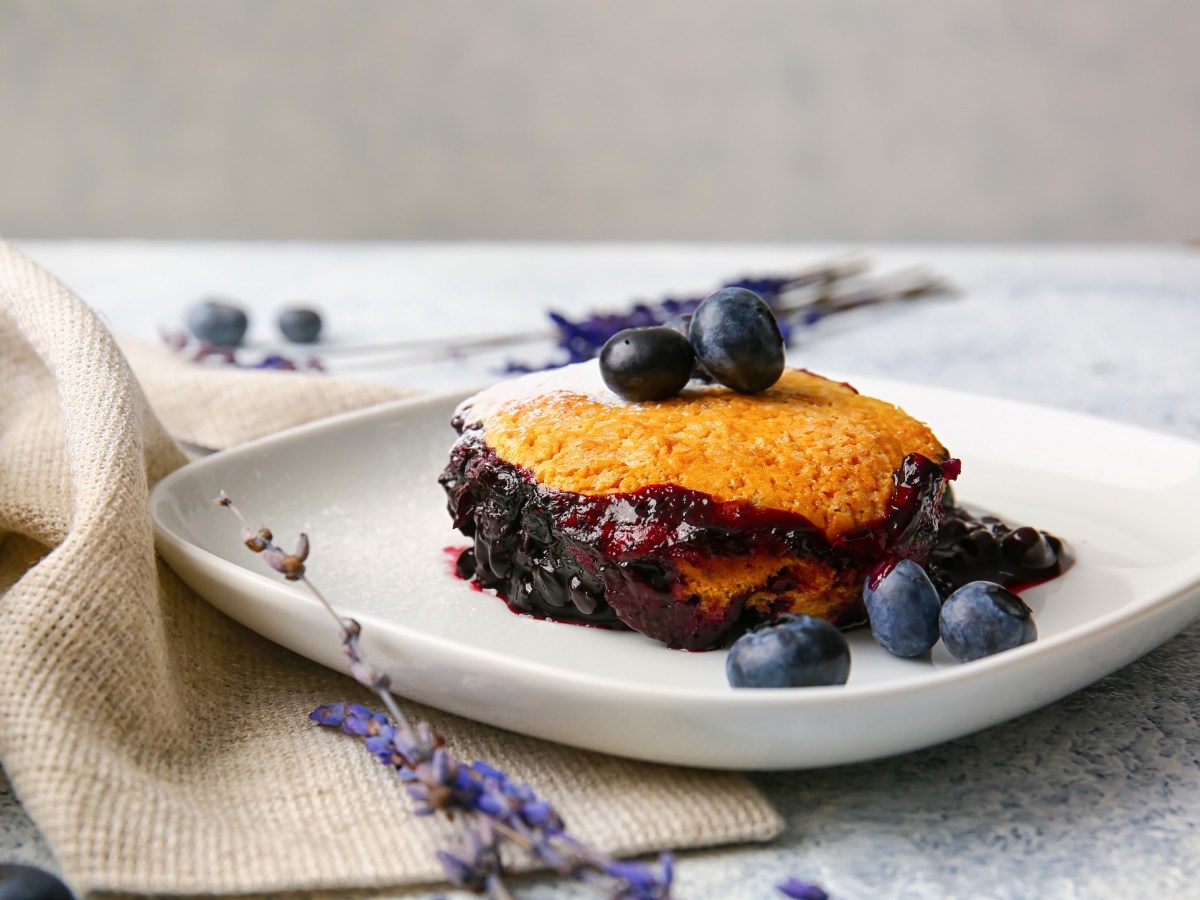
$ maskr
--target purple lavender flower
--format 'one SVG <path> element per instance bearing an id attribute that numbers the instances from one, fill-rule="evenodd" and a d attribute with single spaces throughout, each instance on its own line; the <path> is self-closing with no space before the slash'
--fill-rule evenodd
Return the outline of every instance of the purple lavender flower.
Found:
<path id="1" fill-rule="evenodd" d="M 556 343 L 566 354 L 565 358 L 543 366 L 533 366 L 512 362 L 506 364 L 505 371 L 512 373 L 533 371 L 586 361 L 595 357 L 611 337 L 623 329 L 663 325 L 675 318 L 693 312 L 704 297 L 696 296 L 683 298 L 668 297 L 654 303 L 637 302 L 625 312 L 594 313 L 578 320 L 571 320 L 560 312 L 552 311 L 547 314 L 557 331 Z M 777 314 L 785 342 L 790 340 L 792 331 L 791 324 L 782 307 L 784 294 L 803 285 L 832 280 L 834 269 L 827 268 L 790 275 L 743 278 L 724 283 L 721 287 L 743 287 L 758 293 Z"/>
<path id="2" fill-rule="evenodd" d="M 563 830 L 563 821 L 551 805 L 539 799 L 528 785 L 513 784 L 503 772 L 477 759 L 471 765 L 471 770 L 482 788 L 475 802 L 475 808 L 492 818 L 514 827 L 536 829 L 553 834 Z"/>
<path id="3" fill-rule="evenodd" d="M 659 856 L 660 872 L 656 873 L 652 867 L 634 862 L 616 861 L 604 869 L 606 873 L 619 880 L 622 886 L 612 897 L 622 900 L 662 900 L 670 897 L 670 890 L 673 879 L 673 858 L 671 854 L 665 853 Z"/>
<path id="4" fill-rule="evenodd" d="M 196 363 L 214 362 L 239 368 L 287 371 L 307 371 L 323 372 L 325 367 L 319 358 L 309 357 L 299 360 L 288 357 L 276 352 L 270 352 L 260 356 L 243 348 L 218 345 L 203 340 L 193 341 L 186 331 L 160 329 L 159 336 L 165 346 L 171 351 Z"/>
<path id="5" fill-rule="evenodd" d="M 786 881 L 776 886 L 779 892 L 794 900 L 829 900 L 829 895 L 820 887 L 813 883 L 803 881 L 790 876 Z"/>
<path id="6" fill-rule="evenodd" d="M 442 851 L 437 855 L 452 882 L 475 891 L 500 874 L 494 869 L 488 836 L 497 834 L 521 844 L 558 871 L 580 877 L 583 870 L 591 871 L 590 881 L 602 877 L 611 897 L 623 900 L 668 900 L 673 879 L 673 859 L 668 853 L 660 857 L 658 869 L 645 864 L 614 860 L 591 850 L 566 833 L 564 823 L 552 805 L 539 798 L 530 786 L 512 781 L 503 771 L 479 759 L 468 765 L 457 759 L 425 721 L 408 731 L 391 722 L 386 715 L 355 703 L 319 706 L 308 716 L 315 722 L 363 740 L 366 749 L 382 763 L 396 769 L 415 805 L 414 813 L 423 816 L 438 813 L 467 815 L 474 821 L 487 823 L 488 832 L 470 832 L 468 843 L 456 852 Z"/>
<path id="7" fill-rule="evenodd" d="M 260 553 L 268 549 L 271 545 L 273 536 L 269 529 L 265 528 L 260 528 L 257 532 L 253 531 L 247 527 L 243 527 L 241 531 L 243 542 L 253 552 Z"/>
<path id="8" fill-rule="evenodd" d="M 954 289 L 938 278 L 922 271 L 867 277 L 865 263 L 851 261 L 825 264 L 792 274 L 744 277 L 724 282 L 720 287 L 744 288 L 759 294 L 774 312 L 785 343 L 791 343 L 797 329 L 811 326 L 827 316 L 864 306 L 952 293 Z M 681 298 L 668 297 L 655 303 L 640 302 L 621 312 L 591 314 L 575 321 L 557 312 L 548 313 L 557 333 L 556 344 L 566 355 L 539 367 L 510 361 L 504 371 L 511 373 L 537 371 L 595 358 L 609 338 L 623 329 L 667 324 L 673 319 L 693 311 L 703 298 L 698 296 Z"/>
<path id="9" fill-rule="evenodd" d="M 294 554 L 289 554 L 277 547 L 270 544 L 271 534 L 269 530 L 261 529 L 260 535 L 265 533 L 267 546 L 261 551 L 264 561 L 288 580 L 293 581 L 301 580 L 305 573 L 304 562 L 309 554 L 309 540 L 306 534 L 300 534 L 297 550 Z"/>
<path id="10" fill-rule="evenodd" d="M 347 703 L 335 703 L 321 706 L 313 710 L 309 715 L 310 719 L 323 726 L 340 728 L 347 714 Z"/>
<path id="11" fill-rule="evenodd" d="M 562 353 L 557 359 L 538 365 L 509 361 L 503 371 L 514 373 L 548 369 L 593 359 L 611 336 L 626 328 L 666 324 L 695 309 L 702 297 L 667 297 L 656 302 L 637 302 L 623 311 L 590 314 L 575 321 L 555 310 L 547 314 L 555 328 L 551 336 L 538 329 L 476 339 L 442 339 L 356 346 L 325 347 L 325 353 L 396 353 L 390 364 L 459 360 L 472 353 L 489 351 L 500 346 L 540 341 L 552 336 Z M 784 341 L 790 343 L 796 329 L 810 326 L 827 316 L 864 306 L 953 292 L 951 286 L 924 272 L 867 277 L 867 265 L 860 261 L 835 261 L 790 274 L 744 277 L 726 281 L 718 287 L 742 287 L 759 293 L 775 313 Z M 263 354 L 191 340 L 185 332 L 162 331 L 161 335 L 168 348 L 197 362 L 214 361 L 245 368 L 325 371 L 321 358 L 311 357 L 299 361 L 274 351 Z M 367 364 L 376 365 L 390 361 L 377 358 Z"/>
<path id="12" fill-rule="evenodd" d="M 251 368 L 280 370 L 285 371 L 296 371 L 298 367 L 295 362 L 279 354 L 269 354 L 257 362 L 250 365 Z"/>

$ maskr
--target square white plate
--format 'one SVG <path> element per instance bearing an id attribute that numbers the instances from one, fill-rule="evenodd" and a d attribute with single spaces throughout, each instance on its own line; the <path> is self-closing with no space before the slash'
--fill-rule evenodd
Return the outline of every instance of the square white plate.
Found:
<path id="1" fill-rule="evenodd" d="M 212 501 L 224 489 L 254 523 L 269 525 L 284 548 L 306 531 L 313 545 L 307 574 L 343 612 L 362 621 L 364 650 L 393 676 L 399 694 L 484 722 L 579 747 L 667 763 L 739 769 L 815 767 L 870 759 L 928 746 L 1001 722 L 1060 698 L 1130 662 L 1180 631 L 1200 613 L 1200 445 L 1107 421 L 1005 401 L 867 378 L 849 379 L 859 390 L 897 403 L 929 424 L 965 467 L 955 490 L 959 501 L 1053 532 L 1066 540 L 1074 564 L 1064 577 L 1024 593 L 1040 629 L 1037 642 L 969 665 L 955 664 L 938 645 L 929 660 L 901 660 L 878 648 L 865 628 L 849 633 L 853 668 L 845 686 L 779 690 L 732 690 L 725 681 L 725 651 L 675 652 L 634 633 L 571 626 L 514 615 L 502 600 L 453 576 L 454 553 L 469 543 L 451 527 L 438 480 L 454 436 L 448 420 L 460 396 L 416 399 L 326 420 L 204 458 L 168 476 L 153 491 L 151 505 L 160 551 L 172 568 L 212 604 L 258 633 L 327 666 L 344 669 L 336 625 L 303 588 L 283 581 L 242 545 L 235 519 Z"/>

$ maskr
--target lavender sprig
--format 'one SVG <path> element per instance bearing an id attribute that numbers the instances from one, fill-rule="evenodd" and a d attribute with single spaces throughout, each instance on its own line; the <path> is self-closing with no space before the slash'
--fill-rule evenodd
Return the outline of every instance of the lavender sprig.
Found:
<path id="1" fill-rule="evenodd" d="M 160 328 L 160 338 L 168 349 L 194 363 L 214 363 L 242 368 L 291 371 L 325 372 L 325 366 L 319 358 L 311 356 L 299 361 L 277 352 L 269 352 L 247 359 L 245 354 L 235 347 L 218 345 L 206 340 L 193 341 L 184 331 Z"/>
<path id="2" fill-rule="evenodd" d="M 660 325 L 693 311 L 703 296 L 667 297 L 654 302 L 637 302 L 622 310 L 592 313 L 576 319 L 554 309 L 546 313 L 552 327 L 470 338 L 415 339 L 368 345 L 323 345 L 320 355 L 296 360 L 277 350 L 219 347 L 203 341 L 193 342 L 181 331 L 164 331 L 161 338 L 171 350 L 196 362 L 215 362 L 247 368 L 324 371 L 329 357 L 359 357 L 339 364 L 339 370 L 375 368 L 456 360 L 508 346 L 553 341 L 560 355 L 539 365 L 509 360 L 503 370 L 511 374 L 553 368 L 594 358 L 609 338 L 627 328 Z M 828 317 L 860 307 L 955 293 L 953 287 L 939 277 L 919 269 L 876 276 L 862 260 L 825 262 L 793 273 L 740 277 L 722 282 L 718 287 L 742 287 L 762 295 L 775 314 L 786 342 L 791 343 L 799 331 Z"/>
<path id="3" fill-rule="evenodd" d="M 946 282 L 924 270 L 910 270 L 883 277 L 869 276 L 864 262 L 825 263 L 791 274 L 744 277 L 724 282 L 719 288 L 743 288 L 759 294 L 773 311 L 785 342 L 790 344 L 800 328 L 811 326 L 832 315 L 865 306 L 953 293 L 954 289 Z M 586 361 L 598 356 L 605 343 L 618 332 L 627 329 L 667 324 L 693 312 L 704 296 L 668 297 L 654 303 L 637 302 L 627 311 L 591 314 L 575 321 L 556 311 L 547 314 L 557 329 L 556 344 L 566 355 L 539 366 L 509 361 L 504 370 L 510 373 L 529 372 Z"/>
<path id="4" fill-rule="evenodd" d="M 417 815 L 441 814 L 466 821 L 463 845 L 451 851 L 439 851 L 438 858 L 448 879 L 458 886 L 502 900 L 512 900 L 503 879 L 500 849 L 503 840 L 525 849 L 557 871 L 597 887 L 613 900 L 670 900 L 674 866 L 671 854 L 662 854 L 657 867 L 614 859 L 585 845 L 567 832 L 564 822 L 552 805 L 538 797 L 529 786 L 512 782 L 504 772 L 478 759 L 468 764 L 458 758 L 427 722 L 408 723 L 391 691 L 391 678 L 364 658 L 360 648 L 361 626 L 355 619 L 340 616 L 320 590 L 307 578 L 305 565 L 311 548 L 307 535 L 301 534 L 294 554 L 279 548 L 269 527 L 253 528 L 223 491 L 214 502 L 230 511 L 241 523 L 243 543 L 286 579 L 303 583 L 338 623 L 350 673 L 359 683 L 375 692 L 388 712 L 375 712 L 360 704 L 340 703 L 318 707 L 309 717 L 319 725 L 336 728 L 363 741 L 368 752 L 399 773 Z"/>

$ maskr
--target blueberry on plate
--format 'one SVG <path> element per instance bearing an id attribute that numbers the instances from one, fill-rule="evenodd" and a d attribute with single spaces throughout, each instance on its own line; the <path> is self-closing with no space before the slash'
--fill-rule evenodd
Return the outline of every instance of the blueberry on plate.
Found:
<path id="1" fill-rule="evenodd" d="M 689 337 L 700 365 L 718 381 L 738 392 L 752 394 L 766 390 L 779 380 L 785 365 L 784 341 L 771 309 L 757 293 L 740 288 L 724 288 L 706 297 L 693 312 L 689 330 Z"/>
<path id="2" fill-rule="evenodd" d="M 688 340 L 679 332 L 665 325 L 621 330 L 606 342 L 599 356 L 600 371 L 605 384 L 615 393 L 627 400 L 640 402 L 666 399 L 679 393 L 691 377 L 694 364 L 694 353 Z"/>
<path id="3" fill-rule="evenodd" d="M 188 311 L 186 320 L 189 331 L 199 340 L 221 347 L 234 347 L 240 345 L 244 338 L 249 324 L 247 314 L 241 309 L 233 305 L 217 299 L 209 299 L 197 303 Z"/>
<path id="4" fill-rule="evenodd" d="M 806 615 L 785 615 L 774 621 L 760 626 L 738 638 L 730 648 L 726 663 L 727 678 L 731 686 L 738 688 L 777 688 L 836 685 L 847 682 L 850 666 L 849 647 L 843 634 L 829 622 Z"/>
<path id="5" fill-rule="evenodd" d="M 1030 609 L 1021 598 L 999 584 L 985 581 L 974 581 L 960 587 L 945 600 L 940 615 L 940 628 L 942 640 L 950 654 L 958 661 L 965 662 L 983 658 L 1034 641 L 1037 636 L 1037 629 Z"/>
<path id="6" fill-rule="evenodd" d="M 1027 569 L 1040 570 L 1051 569 L 1058 561 L 1058 555 L 1046 534 L 1029 526 L 1021 526 L 1008 533 L 1001 541 L 1001 552 L 1004 557 Z"/>
<path id="7" fill-rule="evenodd" d="M 883 648 L 894 655 L 908 658 L 921 656 L 932 648 L 939 636 L 940 595 L 924 569 L 910 559 L 888 560 L 875 569 L 866 580 L 863 595 L 872 634 Z"/>
<path id="8" fill-rule="evenodd" d="M 283 310 L 280 314 L 278 320 L 278 327 L 286 339 L 294 343 L 313 343 L 317 341 L 322 329 L 322 319 L 319 313 L 309 308 L 296 307 Z"/>
<path id="9" fill-rule="evenodd" d="M 0 865 L 0 900 L 73 900 L 73 895 L 63 882 L 53 875 L 35 867 L 26 865 L 6 863 Z"/>

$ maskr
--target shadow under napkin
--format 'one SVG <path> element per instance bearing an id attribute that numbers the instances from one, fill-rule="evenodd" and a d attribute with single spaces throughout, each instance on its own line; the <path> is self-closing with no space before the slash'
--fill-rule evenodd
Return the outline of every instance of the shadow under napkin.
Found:
<path id="1" fill-rule="evenodd" d="M 75 890 L 139 893 L 240 893 L 395 886 L 439 879 L 434 851 L 454 833 L 448 822 L 411 816 L 400 782 L 353 742 L 308 723 L 307 712 L 322 702 L 365 698 L 353 682 L 274 645 L 232 622 L 200 599 L 156 558 L 147 501 L 150 485 L 184 461 L 153 409 L 160 408 L 172 432 L 219 447 L 289 424 L 398 396 L 394 389 L 305 375 L 156 369 L 139 353 L 146 392 L 95 315 L 63 286 L 10 246 L 0 245 L 0 449 L 0 757 L 16 792 L 45 835 Z M 642 764 L 561 747 L 420 708 L 464 758 L 483 758 L 532 785 L 559 809 L 577 836 L 616 854 L 769 839 L 783 824 L 766 800 L 741 776 Z M 219 408 L 223 431 L 205 431 Z"/>

